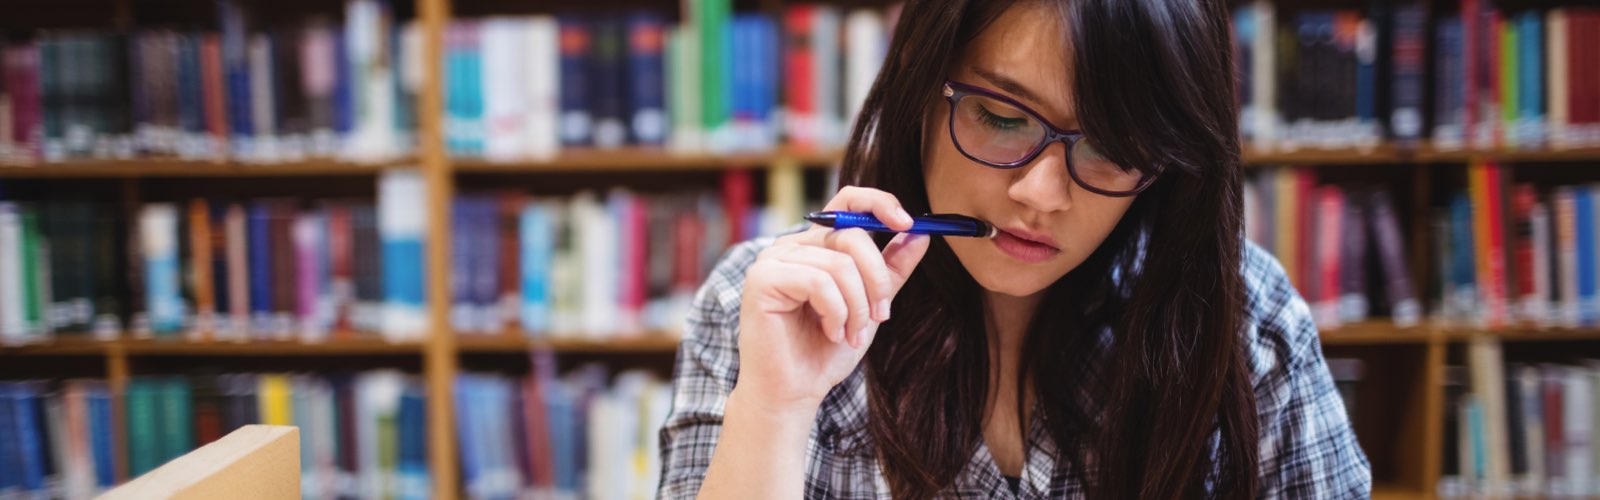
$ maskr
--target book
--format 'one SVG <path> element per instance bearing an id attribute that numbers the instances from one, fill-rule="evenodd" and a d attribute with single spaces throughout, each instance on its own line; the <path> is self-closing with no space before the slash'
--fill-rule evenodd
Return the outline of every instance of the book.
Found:
<path id="1" fill-rule="evenodd" d="M 421 338 L 427 327 L 427 316 L 424 295 L 423 252 L 425 245 L 425 216 L 423 207 L 414 201 L 423 198 L 424 190 L 420 173 L 414 170 L 385 170 L 378 178 L 379 203 L 377 222 L 382 247 L 383 333 L 390 340 L 416 340 Z"/>

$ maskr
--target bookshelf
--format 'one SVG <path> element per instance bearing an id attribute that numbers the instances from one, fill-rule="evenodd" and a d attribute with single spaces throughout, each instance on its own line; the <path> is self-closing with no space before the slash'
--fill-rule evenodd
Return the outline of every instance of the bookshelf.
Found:
<path id="1" fill-rule="evenodd" d="M 423 177 L 427 240 L 450 243 L 452 233 L 451 202 L 463 177 L 521 176 L 537 180 L 548 174 L 672 174 L 796 165 L 816 171 L 836 165 L 843 153 L 836 149 L 799 149 L 784 147 L 765 152 L 685 154 L 650 148 L 566 149 L 546 160 L 496 161 L 451 157 L 446 144 L 442 58 L 451 12 L 497 13 L 510 3 L 498 2 L 486 12 L 483 0 L 414 0 L 414 10 L 423 38 L 424 79 L 417 96 L 417 151 L 403 158 L 373 163 L 316 160 L 266 164 L 165 159 L 78 161 L 41 165 L 0 164 L 0 181 L 158 180 L 197 185 L 219 179 L 247 184 L 263 178 L 314 185 L 333 177 L 375 176 L 388 167 L 417 166 Z M 451 326 L 453 256 L 450 244 L 430 244 L 424 260 L 429 280 L 426 285 L 427 333 L 418 341 L 388 342 L 369 335 L 331 335 L 327 342 L 256 341 L 245 343 L 135 339 L 127 334 L 112 342 L 73 338 L 42 344 L 0 348 L 0 364 L 23 358 L 30 367 L 72 358 L 75 371 L 88 359 L 116 391 L 122 391 L 142 361 L 153 359 L 218 360 L 270 357 L 362 362 L 395 356 L 419 360 L 427 391 L 429 464 L 434 498 L 457 498 L 462 492 L 455 425 L 457 416 L 451 397 L 457 375 L 475 366 L 473 357 L 508 357 L 535 351 L 586 357 L 637 356 L 670 359 L 679 343 L 665 331 L 603 340 L 529 340 L 516 330 L 495 335 L 460 334 Z M 1372 375 L 1364 392 L 1359 433 L 1375 466 L 1374 498 L 1433 498 L 1443 464 L 1444 372 L 1452 351 L 1477 338 L 1490 337 L 1509 345 L 1572 347 L 1590 356 L 1600 354 L 1600 329 L 1476 328 L 1440 325 L 1426 320 L 1419 326 L 1401 327 L 1382 319 L 1350 323 L 1320 333 L 1327 356 L 1367 359 Z M 1379 142 L 1369 148 L 1283 150 L 1246 145 L 1243 162 L 1253 166 L 1301 166 L 1340 172 L 1400 168 L 1413 185 L 1411 190 L 1397 189 L 1397 210 L 1421 218 L 1442 197 L 1435 174 L 1463 169 L 1470 160 L 1483 159 L 1512 164 L 1549 164 L 1584 175 L 1583 169 L 1600 164 L 1600 146 L 1563 149 L 1446 149 L 1422 139 L 1409 142 Z M 1414 283 L 1426 283 L 1431 274 L 1431 237 L 1414 222 L 1406 240 Z M 114 25 L 127 26 L 143 6 L 131 0 L 114 0 Z M 132 204 L 154 183 L 125 182 L 119 186 Z M 785 1 L 762 1 L 765 10 L 777 10 Z"/>

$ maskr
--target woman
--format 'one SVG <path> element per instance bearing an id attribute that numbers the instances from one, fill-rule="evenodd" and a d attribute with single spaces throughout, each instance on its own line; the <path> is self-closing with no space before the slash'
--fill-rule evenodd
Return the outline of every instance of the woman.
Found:
<path id="1" fill-rule="evenodd" d="M 843 168 L 842 188 L 825 209 L 871 212 L 897 230 L 909 227 L 908 213 L 961 213 L 989 221 L 1002 231 L 993 239 L 877 235 L 819 228 L 739 245 L 727 254 L 700 291 L 677 361 L 673 410 L 661 433 L 663 461 L 662 496 L 714 498 L 1051 497 L 1131 498 L 1356 497 L 1370 494 L 1370 472 L 1326 368 L 1309 311 L 1273 258 L 1242 240 L 1240 163 L 1226 4 L 1219 0 L 911 0 L 905 5 L 887 59 L 859 117 Z"/>

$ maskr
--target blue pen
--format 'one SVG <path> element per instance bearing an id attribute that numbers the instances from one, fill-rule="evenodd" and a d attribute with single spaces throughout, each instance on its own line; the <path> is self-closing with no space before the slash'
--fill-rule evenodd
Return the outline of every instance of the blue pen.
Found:
<path id="1" fill-rule="evenodd" d="M 841 211 L 822 211 L 809 214 L 804 219 L 819 225 L 835 229 L 859 228 L 873 232 L 907 233 L 931 235 L 991 238 L 995 236 L 996 232 L 993 226 L 981 220 L 972 217 L 956 214 L 926 214 L 914 217 L 912 227 L 905 231 L 897 231 L 888 227 L 871 214 Z"/>

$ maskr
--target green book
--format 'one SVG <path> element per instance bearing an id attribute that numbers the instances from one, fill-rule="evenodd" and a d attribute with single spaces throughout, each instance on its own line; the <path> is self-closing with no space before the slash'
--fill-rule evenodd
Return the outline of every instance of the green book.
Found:
<path id="1" fill-rule="evenodd" d="M 163 463 L 186 453 L 193 448 L 193 407 L 190 386 L 186 378 L 176 376 L 160 379 L 161 396 L 161 449 L 159 456 Z"/>
<path id="2" fill-rule="evenodd" d="M 708 136 L 713 149 L 721 149 L 728 144 L 730 113 L 728 95 L 731 91 L 731 73 L 729 69 L 731 54 L 729 42 L 731 0 L 692 0 L 692 19 L 699 31 L 701 74 L 701 102 L 703 130 Z"/>
<path id="3" fill-rule="evenodd" d="M 153 469 L 160 464 L 160 451 L 157 444 L 158 426 L 159 418 L 154 389 L 151 380 L 140 378 L 130 380 L 125 389 L 125 398 L 127 453 L 128 472 L 132 476 L 138 476 Z"/>
<path id="4" fill-rule="evenodd" d="M 23 273 L 23 308 L 25 331 L 32 335 L 44 331 L 44 308 L 48 301 L 48 277 L 49 267 L 46 262 L 47 248 L 46 243 L 40 232 L 37 208 L 29 203 L 20 206 L 21 240 L 21 261 Z"/>
<path id="5" fill-rule="evenodd" d="M 1503 123 L 1501 127 L 1503 137 L 1509 140 L 1514 136 L 1513 130 L 1518 114 L 1518 93 L 1517 89 L 1518 71 L 1518 56 L 1517 28 L 1515 22 L 1504 22 L 1499 35 L 1500 64 L 1499 73 L 1500 90 L 1499 101 L 1501 109 Z"/>
<path id="6" fill-rule="evenodd" d="M 700 67 L 699 61 L 701 54 L 698 30 L 689 25 L 681 25 L 670 29 L 666 49 L 669 62 L 668 68 L 669 112 L 672 120 L 674 146 L 681 149 L 700 149 L 703 140 L 702 135 Z"/>

